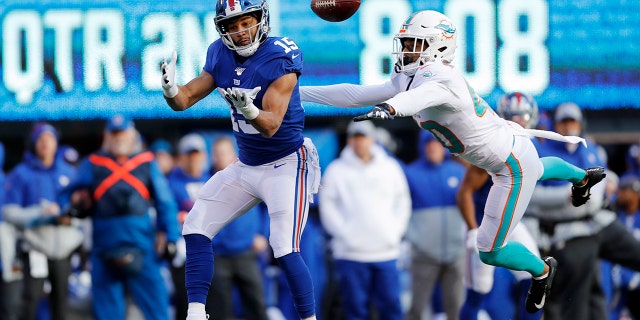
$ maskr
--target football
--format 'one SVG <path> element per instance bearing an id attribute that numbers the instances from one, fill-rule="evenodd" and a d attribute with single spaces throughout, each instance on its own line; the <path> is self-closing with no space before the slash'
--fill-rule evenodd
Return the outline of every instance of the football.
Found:
<path id="1" fill-rule="evenodd" d="M 343 21 L 355 14 L 358 9 L 360 5 L 361 0 L 311 0 L 311 8 L 314 13 L 319 17 L 327 21 L 334 22 L 338 22 Z"/>

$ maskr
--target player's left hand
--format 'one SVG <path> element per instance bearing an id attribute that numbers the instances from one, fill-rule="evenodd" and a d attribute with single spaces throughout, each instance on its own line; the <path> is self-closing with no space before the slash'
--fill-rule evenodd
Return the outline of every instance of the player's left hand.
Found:
<path id="1" fill-rule="evenodd" d="M 374 119 L 381 119 L 385 120 L 394 118 L 394 116 L 391 112 L 392 107 L 386 103 L 382 103 L 375 106 L 372 110 L 365 114 L 354 117 L 353 120 L 355 122 Z"/>
<path id="2" fill-rule="evenodd" d="M 228 101 L 237 109 L 242 113 L 247 120 L 252 120 L 256 118 L 259 114 L 259 109 L 253 104 L 253 100 L 256 98 L 257 94 L 262 88 L 259 86 L 250 90 L 249 92 L 245 91 L 241 91 L 237 88 L 234 89 L 228 88 L 225 91 L 224 98 Z"/>

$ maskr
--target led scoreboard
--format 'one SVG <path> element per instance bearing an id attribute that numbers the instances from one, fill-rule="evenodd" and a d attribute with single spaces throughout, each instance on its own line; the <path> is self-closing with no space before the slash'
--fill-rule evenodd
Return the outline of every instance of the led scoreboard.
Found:
<path id="1" fill-rule="evenodd" d="M 640 14 L 640 1 L 454 0 L 365 0 L 355 15 L 344 22 L 332 23 L 320 19 L 311 12 L 308 0 L 268 0 L 270 7 L 272 35 L 287 36 L 303 50 L 305 64 L 301 84 L 316 85 L 342 82 L 376 84 L 387 80 L 394 62 L 390 56 L 393 36 L 411 12 L 428 9 L 440 10 L 452 19 L 458 30 L 458 45 L 455 63 L 462 69 L 477 92 L 493 105 L 502 92 L 518 90 L 533 94 L 542 109 L 550 109 L 565 101 L 573 101 L 586 109 L 640 108 L 640 101 L 634 93 L 640 92 Z M 46 1 L 4 0 L 0 7 L 1 38 L 0 65 L 0 120 L 50 120 L 103 118 L 117 112 L 124 112 L 135 118 L 185 118 L 226 117 L 229 113 L 226 103 L 215 93 L 187 111 L 174 113 L 162 99 L 159 65 L 163 57 L 169 58 L 174 49 L 178 51 L 177 82 L 181 85 L 201 72 L 208 45 L 218 37 L 213 21 L 215 1 L 184 0 L 172 1 Z M 305 106 L 310 116 L 329 115 L 351 111 L 310 104 Z"/>

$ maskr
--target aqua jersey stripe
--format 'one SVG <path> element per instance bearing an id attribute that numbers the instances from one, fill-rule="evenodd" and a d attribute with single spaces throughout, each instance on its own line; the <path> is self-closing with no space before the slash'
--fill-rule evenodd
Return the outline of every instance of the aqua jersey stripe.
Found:
<path id="1" fill-rule="evenodd" d="M 519 161 L 511 153 L 505 162 L 510 171 L 512 179 L 512 184 L 506 203 L 505 207 L 503 210 L 502 216 L 499 228 L 491 249 L 492 251 L 503 246 L 505 240 L 509 229 L 512 222 L 516 207 L 522 187 L 522 168 Z"/>

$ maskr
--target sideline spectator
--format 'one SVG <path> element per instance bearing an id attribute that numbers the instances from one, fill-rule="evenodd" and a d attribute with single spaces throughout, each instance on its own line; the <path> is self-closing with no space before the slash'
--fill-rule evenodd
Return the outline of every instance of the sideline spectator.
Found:
<path id="1" fill-rule="evenodd" d="M 347 319 L 368 319 L 370 314 L 370 307 L 374 307 L 381 319 L 394 320 L 403 318 L 403 312 L 400 300 L 400 284 L 397 260 L 400 254 L 401 240 L 406 231 L 411 213 L 411 199 L 407 182 L 399 163 L 380 146 L 375 143 L 375 126 L 370 122 L 350 123 L 347 129 L 347 146 L 343 149 L 338 158 L 330 163 L 323 178 L 323 187 L 319 194 L 320 219 L 331 238 L 331 245 L 342 301 L 342 309 Z"/>
<path id="2" fill-rule="evenodd" d="M 168 294 L 160 273 L 159 255 L 171 254 L 167 251 L 176 240 L 178 234 L 176 220 L 177 207 L 165 177 L 160 171 L 151 152 L 142 152 L 136 148 L 138 136 L 133 121 L 117 114 L 106 123 L 103 148 L 80 162 L 77 176 L 61 196 L 64 206 L 70 201 L 73 190 L 88 190 L 94 205 L 84 215 L 89 214 L 92 219 L 92 247 L 90 255 L 92 283 L 93 312 L 96 319 L 124 319 L 126 310 L 126 292 L 130 293 L 135 303 L 147 320 L 157 319 L 168 320 Z M 155 225 L 149 214 L 152 204 L 156 209 L 157 214 Z"/>
<path id="3" fill-rule="evenodd" d="M 155 159 L 160 169 L 163 174 L 168 175 L 170 171 L 174 168 L 175 164 L 175 160 L 173 156 L 171 144 L 167 141 L 163 139 L 156 140 L 150 145 L 149 150 L 154 153 Z"/>
<path id="4" fill-rule="evenodd" d="M 413 210 L 406 238 L 411 244 L 411 279 L 412 296 L 411 305 L 405 320 L 421 320 L 426 306 L 430 305 L 436 284 L 440 283 L 444 310 L 448 319 L 458 319 L 464 296 L 464 282 L 465 268 L 464 223 L 456 203 L 456 194 L 465 171 L 465 167 L 452 159 L 441 144 L 429 132 L 422 130 L 420 134 L 419 144 L 421 157 L 404 168 L 410 190 Z"/>
<path id="5" fill-rule="evenodd" d="M 11 224 L 4 221 L 3 214 L 0 214 L 0 314 L 6 320 L 18 320 L 21 304 L 21 299 L 20 295 L 22 282 L 22 265 L 19 261 L 19 257 L 16 254 L 16 244 L 17 236 L 15 227 Z M 4 144 L 0 142 L 0 184 L 4 189 L 5 179 L 5 173 L 3 169 L 5 157 L 5 153 Z M 4 203 L 5 193 L 3 189 L 0 193 L 0 208 Z"/>
<path id="6" fill-rule="evenodd" d="M 27 150 L 22 161 L 8 174 L 5 186 L 5 202 L 2 208 L 4 219 L 24 231 L 20 248 L 24 250 L 21 254 L 23 261 L 24 284 L 22 291 L 23 302 L 21 310 L 22 319 L 36 319 L 39 302 L 44 295 L 43 288 L 46 278 L 50 283 L 49 305 L 52 320 L 64 319 L 67 311 L 68 279 L 71 272 L 70 254 L 80 245 L 81 235 L 77 229 L 55 228 L 44 228 L 45 225 L 70 224 L 70 218 L 61 215 L 60 205 L 57 201 L 60 192 L 75 176 L 75 168 L 57 156 L 59 135 L 54 127 L 47 123 L 36 123 L 30 132 Z M 70 248 L 62 253 L 44 252 L 41 241 L 35 241 L 43 235 L 45 244 L 60 243 L 72 241 Z M 20 295 L 17 291 L 12 295 Z M 53 250 L 62 249 L 58 247 Z"/>
<path id="7" fill-rule="evenodd" d="M 214 274 L 207 300 L 206 309 L 213 319 L 234 319 L 233 309 L 232 288 L 237 288 L 242 304 L 243 318 L 249 320 L 268 320 L 262 274 L 260 268 L 259 254 L 264 253 L 268 248 L 268 217 L 264 205 L 259 205 L 250 209 L 247 213 L 228 224 L 212 239 L 214 256 Z M 233 142 L 230 138 L 222 137 L 215 141 L 212 148 L 214 175 L 238 160 Z"/>
<path id="8" fill-rule="evenodd" d="M 635 237 L 640 242 L 640 178 L 634 175 L 628 175 L 620 181 L 616 202 L 618 209 L 618 218 Z M 617 311 L 622 312 L 626 308 L 632 319 L 640 319 L 640 306 L 637 301 L 640 301 L 640 272 L 624 268 L 620 268 L 619 288 L 621 293 L 619 305 Z"/>
<path id="9" fill-rule="evenodd" d="M 529 211 L 539 219 L 541 237 L 536 237 L 543 253 L 554 256 L 562 267 L 558 268 L 557 275 L 553 283 L 552 294 L 547 299 L 543 314 L 545 320 L 564 319 L 606 319 L 606 309 L 599 282 L 600 271 L 598 258 L 599 244 L 598 233 L 603 226 L 593 222 L 593 216 L 600 210 L 603 203 L 605 183 L 593 186 L 591 200 L 581 207 L 572 206 L 571 191 L 571 183 L 565 181 L 549 180 L 538 183 L 534 190 Z M 540 157 L 559 157 L 579 167 L 605 166 L 604 162 L 600 159 L 597 145 L 589 140 L 587 146 L 551 140 L 540 143 L 533 139 Z M 563 103 L 556 108 L 554 116 L 554 128 L 559 134 L 578 136 L 582 134 L 582 113 L 577 105 L 570 103 Z"/>
<path id="10" fill-rule="evenodd" d="M 173 195 L 178 205 L 179 213 L 176 222 L 181 230 L 187 214 L 191 209 L 196 198 L 198 191 L 210 177 L 206 169 L 206 145 L 205 140 L 198 134 L 192 133 L 186 135 L 180 139 L 178 146 L 178 157 L 177 166 L 172 169 L 168 176 L 169 184 Z M 176 245 L 176 255 L 170 261 L 170 269 L 174 287 L 175 320 L 186 320 L 188 307 L 187 294 L 185 284 L 185 272 L 186 250 L 183 236 L 179 236 Z"/>

